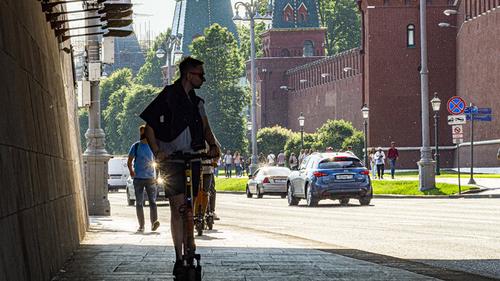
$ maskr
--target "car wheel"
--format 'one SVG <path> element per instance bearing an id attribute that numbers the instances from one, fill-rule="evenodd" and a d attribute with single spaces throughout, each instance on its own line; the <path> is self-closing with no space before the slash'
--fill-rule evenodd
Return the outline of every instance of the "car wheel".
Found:
<path id="1" fill-rule="evenodd" d="M 261 191 L 258 185 L 257 185 L 256 189 L 258 190 L 256 190 L 257 194 L 257 198 L 263 198 L 263 194 L 264 195 Z"/>
<path id="2" fill-rule="evenodd" d="M 307 185 L 306 187 L 306 198 L 307 206 L 310 207 L 314 207 L 318 205 L 318 200 L 313 197 L 311 189 Z"/>
<path id="3" fill-rule="evenodd" d="M 246 194 L 247 198 L 252 198 L 253 195 L 250 191 L 248 186 L 247 184 L 246 190 Z"/>
<path id="4" fill-rule="evenodd" d="M 343 206 L 347 206 L 349 202 L 349 198 L 343 198 L 339 200 L 341 205 Z"/>
<path id="5" fill-rule="evenodd" d="M 362 206 L 366 206 L 369 205 L 373 196 L 373 189 L 370 193 L 370 194 L 360 198 L 359 201 Z"/>
<path id="6" fill-rule="evenodd" d="M 290 206 L 294 206 L 298 205 L 300 199 L 293 196 L 293 191 L 290 183 L 287 183 L 287 197 L 288 205 Z"/>
<path id="7" fill-rule="evenodd" d="M 281 197 L 283 199 L 287 197 L 287 194 L 282 194 Z"/>

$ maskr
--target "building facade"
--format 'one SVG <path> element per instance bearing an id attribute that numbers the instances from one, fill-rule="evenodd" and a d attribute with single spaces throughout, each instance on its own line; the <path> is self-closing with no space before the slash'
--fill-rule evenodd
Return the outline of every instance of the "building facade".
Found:
<path id="1" fill-rule="evenodd" d="M 258 71 L 258 89 L 260 105 L 258 119 L 260 128 L 279 124 L 298 131 L 297 118 L 302 111 L 307 120 L 304 131 L 313 132 L 329 119 L 344 119 L 352 122 L 356 128 L 362 129 L 361 107 L 365 104 L 370 108 L 368 139 L 369 147 L 388 147 L 391 141 L 396 142 L 401 154 L 400 162 L 403 168 L 416 169 L 422 143 L 420 73 L 420 9 L 418 0 L 359 0 L 358 5 L 362 20 L 362 45 L 358 48 L 330 57 L 315 48 L 322 49 L 320 27 L 302 27 L 293 22 L 282 28 L 279 21 L 275 24 L 276 19 L 284 20 L 301 13 L 292 4 L 298 1 L 281 1 L 282 5 L 274 9 L 273 28 L 262 35 L 265 58 L 257 59 Z M 446 103 L 450 97 L 457 95 L 481 107 L 493 108 L 493 122 L 475 122 L 475 164 L 479 166 L 499 166 L 495 153 L 500 143 L 500 125 L 496 117 L 500 106 L 497 96 L 500 89 L 498 76 L 500 64 L 499 0 L 474 1 L 434 0 L 427 2 L 427 27 L 429 86 L 429 102 L 436 92 L 442 103 L 438 116 L 439 142 L 441 167 L 455 167 L 457 150 L 452 141 L 451 127 L 447 123 Z M 471 129 L 465 125 L 465 143 L 460 145 L 462 157 L 461 167 L 470 165 L 470 146 L 467 142 Z M 433 112 L 430 112 L 431 146 L 435 141 Z M 444 10 L 457 10 L 458 14 L 448 16 L 444 14 Z M 311 41 L 307 48 L 313 56 L 306 56 L 305 40 Z M 440 28 L 439 23 L 448 22 L 450 28 Z"/>

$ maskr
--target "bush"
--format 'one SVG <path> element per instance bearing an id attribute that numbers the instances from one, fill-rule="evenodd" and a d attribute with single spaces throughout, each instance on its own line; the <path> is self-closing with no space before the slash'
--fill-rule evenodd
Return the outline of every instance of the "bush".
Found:
<path id="1" fill-rule="evenodd" d="M 343 146 L 344 140 L 354 135 L 355 130 L 351 123 L 344 120 L 329 120 L 317 130 L 317 140 L 314 148 L 319 150 L 323 150 L 328 147 L 333 147 L 335 151 L 340 150 Z"/>
<path id="2" fill-rule="evenodd" d="M 301 140 L 300 133 L 294 132 L 293 131 L 290 137 L 285 144 L 284 149 L 287 156 L 291 155 L 291 151 L 292 153 L 293 151 L 298 158 L 301 148 Z M 304 149 L 308 149 L 313 148 L 316 141 L 316 134 L 314 134 L 304 133 Z"/>
<path id="3" fill-rule="evenodd" d="M 281 127 L 276 125 L 276 126 L 269 128 L 270 127 L 260 129 L 257 134 L 257 140 L 258 152 L 267 155 L 272 152 L 276 155 L 281 151 L 284 150 L 284 147 L 287 141 L 291 138 L 293 134 L 291 130 Z"/>
<path id="4" fill-rule="evenodd" d="M 363 154 L 364 144 L 364 136 L 363 132 L 355 130 L 354 134 L 352 136 L 345 139 L 342 146 L 345 151 L 349 145 L 350 146 L 352 147 L 352 151 L 363 161 L 364 161 L 363 157 L 364 153 Z"/>

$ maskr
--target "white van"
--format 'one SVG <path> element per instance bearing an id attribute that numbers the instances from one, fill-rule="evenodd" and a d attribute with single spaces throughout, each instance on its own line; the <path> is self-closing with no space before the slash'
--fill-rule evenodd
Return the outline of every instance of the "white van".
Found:
<path id="1" fill-rule="evenodd" d="M 129 172 L 127 164 L 128 157 L 114 157 L 109 160 L 108 165 L 108 190 L 118 191 L 119 187 L 125 189 L 127 184 L 127 179 L 129 176 Z"/>

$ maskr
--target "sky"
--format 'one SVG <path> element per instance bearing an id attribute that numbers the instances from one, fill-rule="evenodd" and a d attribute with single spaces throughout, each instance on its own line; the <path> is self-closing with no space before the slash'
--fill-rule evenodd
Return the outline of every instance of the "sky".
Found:
<path id="1" fill-rule="evenodd" d="M 132 0 L 135 17 L 134 18 L 134 30 L 140 40 L 148 40 L 148 34 L 147 30 L 149 29 L 149 36 L 153 39 L 160 33 L 164 31 L 172 25 L 174 9 L 176 1 L 174 0 Z M 231 0 L 233 7 L 236 0 Z M 248 0 L 244 0 L 241 2 L 249 2 Z"/>

